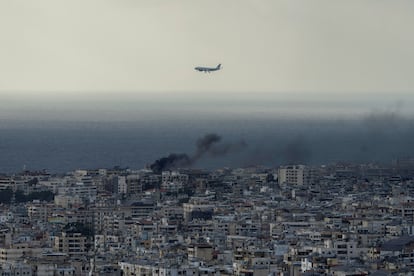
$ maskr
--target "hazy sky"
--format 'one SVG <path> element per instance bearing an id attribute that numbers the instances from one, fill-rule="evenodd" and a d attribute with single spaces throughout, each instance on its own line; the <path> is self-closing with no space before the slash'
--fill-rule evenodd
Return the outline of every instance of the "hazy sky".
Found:
<path id="1" fill-rule="evenodd" d="M 215 0 L 201 1 L 189 0 L 163 1 L 119 0 L 115 1 L 99 0 L 49 0 L 29 1 L 0 1 L 0 90 L 3 100 L 1 116 L 5 114 L 5 109 L 12 110 L 21 107 L 19 103 L 31 100 L 85 102 L 93 105 L 102 98 L 106 102 L 124 97 L 137 101 L 140 97 L 150 100 L 184 98 L 189 95 L 194 101 L 208 97 L 212 99 L 226 95 L 229 100 L 243 93 L 249 98 L 258 101 L 262 98 L 275 101 L 286 99 L 315 98 L 330 102 L 336 97 L 358 99 L 359 95 L 386 96 L 390 106 L 407 101 L 414 89 L 414 37 L 411 30 L 414 25 L 414 1 L 364 0 L 323 1 L 263 0 Z M 210 74 L 195 72 L 194 65 L 214 66 L 222 62 L 223 70 Z"/>

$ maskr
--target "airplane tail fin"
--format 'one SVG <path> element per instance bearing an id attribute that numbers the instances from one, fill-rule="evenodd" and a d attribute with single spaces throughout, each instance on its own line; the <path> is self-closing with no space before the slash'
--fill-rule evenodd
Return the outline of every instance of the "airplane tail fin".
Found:
<path id="1" fill-rule="evenodd" d="M 216 68 L 219 69 L 221 68 L 221 64 L 218 64 Z"/>

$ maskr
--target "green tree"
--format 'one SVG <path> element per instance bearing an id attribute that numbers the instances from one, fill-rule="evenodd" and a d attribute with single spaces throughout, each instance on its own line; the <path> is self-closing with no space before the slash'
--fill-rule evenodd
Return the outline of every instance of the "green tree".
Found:
<path id="1" fill-rule="evenodd" d="M 92 227 L 90 227 L 82 223 L 78 222 L 72 222 L 74 223 L 69 223 L 64 226 L 63 231 L 67 232 L 68 233 L 80 233 L 85 236 L 88 237 L 92 237 L 93 235 L 93 231 Z"/>

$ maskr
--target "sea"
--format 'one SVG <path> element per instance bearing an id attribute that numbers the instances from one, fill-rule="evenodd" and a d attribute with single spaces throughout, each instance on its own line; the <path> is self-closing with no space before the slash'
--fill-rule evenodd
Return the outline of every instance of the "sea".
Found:
<path id="1" fill-rule="evenodd" d="M 190 156 L 196 154 L 198 141 L 207 134 L 214 134 L 220 137 L 217 145 L 223 146 L 244 144 L 244 147 L 229 147 L 232 149 L 220 154 L 204 153 L 191 167 L 211 170 L 224 167 L 236 167 L 259 166 L 276 167 L 285 164 L 298 164 L 319 165 L 340 162 L 379 162 L 388 163 L 395 159 L 414 156 L 414 127 L 410 120 L 406 120 L 392 116 L 373 116 L 355 120 L 308 119 L 252 118 L 209 119 L 194 119 L 190 118 L 172 119 L 155 119 L 120 121 L 96 121 L 6 120 L 0 121 L 0 173 L 17 173 L 23 170 L 46 170 L 51 173 L 63 173 L 78 169 L 111 168 L 117 166 L 138 169 L 148 167 L 158 159 L 173 153 L 184 153 Z"/>

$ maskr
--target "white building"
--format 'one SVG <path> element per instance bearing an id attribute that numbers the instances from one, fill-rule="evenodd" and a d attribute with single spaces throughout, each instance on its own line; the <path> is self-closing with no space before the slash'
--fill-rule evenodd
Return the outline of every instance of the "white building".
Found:
<path id="1" fill-rule="evenodd" d="M 118 193 L 121 194 L 126 194 L 128 193 L 126 177 L 124 176 L 118 176 L 117 179 Z"/>
<path id="2" fill-rule="evenodd" d="M 308 170 L 306 166 L 302 165 L 291 165 L 287 166 L 281 166 L 278 170 L 278 181 L 279 185 L 304 185 L 308 184 Z"/>
<path id="3" fill-rule="evenodd" d="M 65 187 L 61 187 L 57 190 L 59 190 L 59 195 L 76 196 L 74 195 L 80 196 L 78 197 L 91 201 L 89 202 L 94 202 L 96 199 L 97 191 L 97 187 L 94 185 L 81 182 L 77 182 L 76 184 L 69 186 Z"/>

